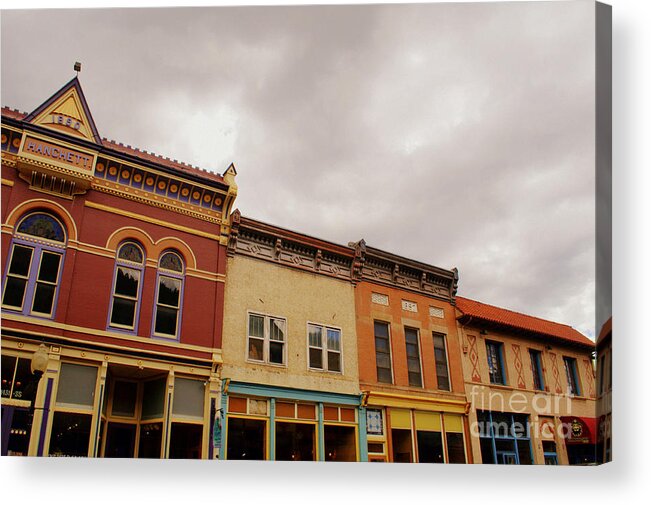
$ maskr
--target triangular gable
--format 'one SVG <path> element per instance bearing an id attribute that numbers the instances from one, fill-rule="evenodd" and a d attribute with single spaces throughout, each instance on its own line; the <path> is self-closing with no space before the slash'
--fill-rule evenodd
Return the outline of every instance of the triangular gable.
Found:
<path id="1" fill-rule="evenodd" d="M 27 122 L 75 136 L 100 144 L 101 140 L 77 77 L 76 76 L 25 118 Z"/>

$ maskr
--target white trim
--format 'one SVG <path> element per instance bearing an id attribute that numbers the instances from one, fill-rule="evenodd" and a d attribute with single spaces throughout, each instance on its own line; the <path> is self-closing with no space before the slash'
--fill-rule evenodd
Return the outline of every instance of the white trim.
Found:
<path id="1" fill-rule="evenodd" d="M 341 327 L 315 322 L 308 320 L 306 323 L 306 346 L 307 352 L 306 354 L 307 370 L 313 372 L 320 372 L 340 375 L 344 375 L 343 342 L 343 331 Z M 322 335 L 322 344 L 321 348 L 322 354 L 322 368 L 315 368 L 310 366 L 310 358 L 309 353 L 310 349 L 309 336 L 309 326 L 311 325 L 321 327 L 324 331 Z M 328 328 L 339 332 L 339 339 L 340 347 L 339 351 L 340 361 L 340 370 L 338 371 L 330 370 L 327 365 L 328 360 L 327 335 Z"/>
<path id="2" fill-rule="evenodd" d="M 249 309 L 246 312 L 246 327 L 245 352 L 245 362 L 276 367 L 287 368 L 288 328 L 288 323 L 286 317 L 271 314 Z M 285 326 L 284 331 L 283 350 L 282 363 L 269 362 L 270 334 L 270 322 L 272 318 L 284 321 Z M 249 358 L 249 346 L 248 344 L 250 336 L 250 315 L 258 316 L 263 318 L 263 360 L 257 360 Z M 260 337 L 253 337 L 258 339 Z"/>

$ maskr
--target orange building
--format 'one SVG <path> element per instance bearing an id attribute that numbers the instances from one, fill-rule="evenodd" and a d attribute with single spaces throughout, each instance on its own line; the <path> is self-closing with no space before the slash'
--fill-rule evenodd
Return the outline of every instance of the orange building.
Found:
<path id="1" fill-rule="evenodd" d="M 2 300 L 2 454 L 49 456 L 211 457 L 211 419 L 219 406 L 223 299 L 230 210 L 237 191 L 232 165 L 222 176 L 100 137 L 76 76 L 30 114 L 2 108 L 2 262 L 4 269 Z"/>
<path id="2" fill-rule="evenodd" d="M 504 464 L 594 464 L 597 433 L 595 414 L 595 383 L 593 359 L 596 344 L 571 327 L 457 296 L 458 321 L 463 353 L 463 364 L 467 395 L 471 404 L 470 421 L 473 457 L 476 462 Z"/>
<path id="3" fill-rule="evenodd" d="M 359 364 L 359 379 L 366 409 L 366 425 L 369 461 L 461 463 L 472 462 L 468 441 L 467 417 L 468 407 L 465 395 L 454 305 L 458 277 L 456 271 L 441 269 L 368 247 L 363 240 L 355 244 L 358 278 L 355 295 Z"/>

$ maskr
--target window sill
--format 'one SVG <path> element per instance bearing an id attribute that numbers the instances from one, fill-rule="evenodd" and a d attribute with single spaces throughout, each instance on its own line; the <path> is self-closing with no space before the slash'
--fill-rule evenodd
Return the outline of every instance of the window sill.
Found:
<path id="1" fill-rule="evenodd" d="M 270 363 L 269 362 L 253 360 L 251 359 L 246 359 L 245 362 L 249 364 L 252 364 L 266 366 L 277 368 L 282 368 L 286 369 L 288 365 L 284 364 Z"/>
<path id="2" fill-rule="evenodd" d="M 316 368 L 308 367 L 308 371 L 317 373 L 334 375 L 339 376 L 343 376 L 343 371 L 333 371 L 321 369 Z"/>

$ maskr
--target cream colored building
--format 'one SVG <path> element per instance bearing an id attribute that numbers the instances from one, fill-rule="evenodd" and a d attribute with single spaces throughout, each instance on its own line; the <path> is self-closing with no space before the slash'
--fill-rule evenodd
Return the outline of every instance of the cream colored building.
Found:
<path id="1" fill-rule="evenodd" d="M 222 454 L 227 459 L 272 459 L 359 460 L 365 457 L 365 437 L 359 431 L 360 399 L 357 360 L 354 287 L 351 274 L 354 256 L 353 250 L 242 217 L 237 213 L 233 215 L 234 231 L 228 254 L 224 311 L 222 380 L 224 384 L 222 402 L 225 414 Z"/>

